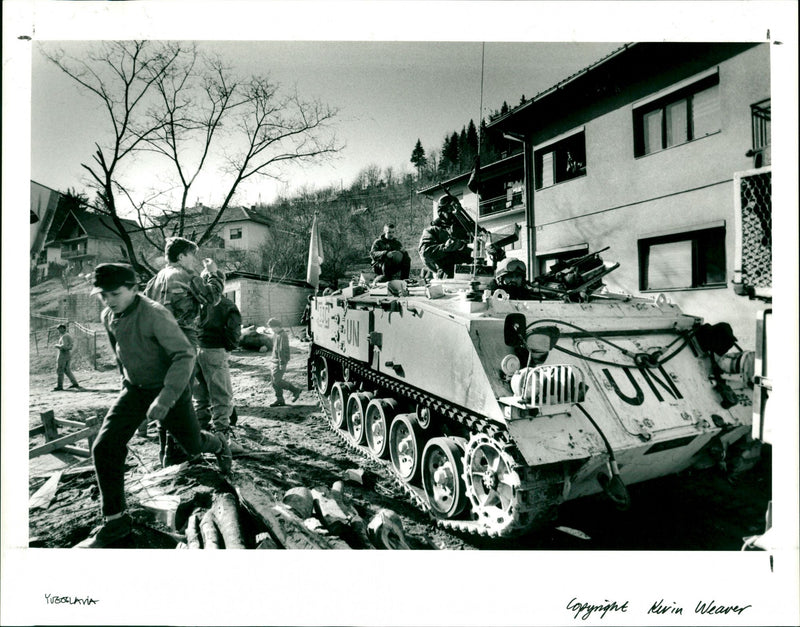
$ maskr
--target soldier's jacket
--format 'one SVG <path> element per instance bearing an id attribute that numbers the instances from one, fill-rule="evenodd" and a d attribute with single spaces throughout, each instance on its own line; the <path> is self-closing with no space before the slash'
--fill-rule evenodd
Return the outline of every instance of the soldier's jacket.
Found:
<path id="1" fill-rule="evenodd" d="M 397 238 L 389 239 L 382 235 L 373 242 L 370 252 L 371 261 L 374 264 L 383 262 L 388 252 L 397 251 L 402 251 L 403 249 L 402 243 Z"/>
<path id="2" fill-rule="evenodd" d="M 214 275 L 205 270 L 199 275 L 192 273 L 177 265 L 167 264 L 158 274 L 149 281 L 144 291 L 147 297 L 165 306 L 173 315 L 181 328 L 191 330 L 196 334 L 198 317 L 200 312 L 201 305 L 214 305 L 219 302 L 224 286 L 224 274 L 218 270 Z"/>

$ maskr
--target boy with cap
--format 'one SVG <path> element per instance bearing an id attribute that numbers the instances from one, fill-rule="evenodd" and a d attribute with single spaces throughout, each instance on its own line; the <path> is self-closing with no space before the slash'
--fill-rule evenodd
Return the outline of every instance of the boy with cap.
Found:
<path id="1" fill-rule="evenodd" d="M 92 447 L 92 455 L 100 492 L 102 513 L 106 521 L 77 548 L 102 548 L 131 534 L 132 520 L 125 511 L 124 478 L 127 444 L 143 419 L 156 420 L 170 432 L 192 458 L 204 452 L 215 452 L 221 470 L 225 475 L 231 471 L 232 457 L 226 441 L 219 436 L 200 430 L 192 405 L 188 383 L 194 367 L 195 351 L 178 326 L 172 314 L 161 305 L 138 293 L 136 275 L 130 265 L 108 262 L 95 267 L 92 294 L 98 294 L 106 307 L 101 316 L 123 377 L 121 392 L 105 417 Z"/>
<path id="2" fill-rule="evenodd" d="M 292 401 L 295 402 L 301 394 L 301 390 L 283 379 L 289 361 L 290 353 L 288 336 L 280 321 L 275 318 L 271 318 L 267 324 L 273 331 L 274 335 L 272 359 L 272 385 L 276 395 L 276 400 L 269 405 L 272 407 L 286 406 L 283 396 L 283 390 L 289 390 L 293 393 Z"/>
<path id="3" fill-rule="evenodd" d="M 57 385 L 52 391 L 58 391 L 63 390 L 63 381 L 65 373 L 71 382 L 70 388 L 79 390 L 82 389 L 73 374 L 70 367 L 71 358 L 71 354 L 74 344 L 72 337 L 67 331 L 67 327 L 63 324 L 59 324 L 57 328 L 60 335 L 59 341 L 55 346 L 59 352 L 57 360 Z"/>

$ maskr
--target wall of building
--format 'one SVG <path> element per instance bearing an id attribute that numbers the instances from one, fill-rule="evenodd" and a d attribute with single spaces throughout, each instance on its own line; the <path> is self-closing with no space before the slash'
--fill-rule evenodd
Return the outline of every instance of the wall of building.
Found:
<path id="1" fill-rule="evenodd" d="M 270 236 L 269 228 L 265 225 L 250 221 L 238 221 L 225 223 L 220 230 L 220 234 L 223 238 L 227 249 L 240 250 L 238 249 L 251 250 L 255 250 L 264 243 L 266 239 Z M 242 237 L 239 239 L 230 239 L 231 229 L 242 228 Z"/>
<path id="2" fill-rule="evenodd" d="M 752 143 L 750 105 L 770 96 L 769 46 L 765 44 L 745 51 L 718 64 L 720 114 L 720 132 L 641 157 L 634 157 L 633 111 L 637 103 L 628 101 L 609 112 L 606 103 L 598 103 L 599 116 L 593 118 L 590 110 L 575 128 L 565 130 L 561 120 L 554 120 L 549 137 L 546 128 L 538 125 L 535 142 L 540 146 L 561 133 L 583 127 L 585 135 L 587 175 L 532 192 L 535 219 L 536 253 L 540 256 L 578 244 L 588 244 L 590 251 L 610 246 L 603 258 L 620 262 L 620 268 L 607 277 L 606 283 L 613 289 L 639 296 L 638 240 L 644 237 L 695 229 L 704 225 L 725 225 L 727 286 L 719 288 L 700 288 L 670 291 L 665 294 L 686 312 L 700 316 L 710 322 L 726 321 L 731 323 L 741 345 L 751 347 L 754 343 L 754 315 L 764 305 L 734 294 L 731 283 L 734 267 L 734 173 L 753 168 L 752 158 L 745 156 Z M 491 220 L 492 227 L 506 225 L 519 218 L 509 216 Z M 655 85 L 659 77 L 651 77 Z"/>
<path id="3" fill-rule="evenodd" d="M 61 299 L 59 306 L 59 317 L 65 318 L 71 321 L 75 321 L 83 323 L 90 322 L 99 322 L 103 306 L 99 298 L 86 292 L 77 292 L 69 294 Z"/>
<path id="4" fill-rule="evenodd" d="M 255 325 L 260 326 L 265 326 L 269 318 L 275 317 L 281 319 L 286 326 L 297 326 L 307 303 L 307 298 L 312 292 L 311 288 L 275 283 L 254 279 L 238 277 L 233 277 L 226 282 L 225 294 L 235 302 L 241 313 L 243 326 Z"/>

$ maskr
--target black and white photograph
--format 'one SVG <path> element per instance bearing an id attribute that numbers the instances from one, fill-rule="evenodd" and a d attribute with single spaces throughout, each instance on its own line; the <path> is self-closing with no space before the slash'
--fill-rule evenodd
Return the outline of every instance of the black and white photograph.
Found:
<path id="1" fill-rule="evenodd" d="M 796 625 L 800 620 L 798 587 L 797 6 L 780 2 L 268 2 L 14 2 L 4 4 L 3 175 L 2 624 L 661 625 Z M 25 208 L 29 208 L 29 281 L 21 271 Z"/>

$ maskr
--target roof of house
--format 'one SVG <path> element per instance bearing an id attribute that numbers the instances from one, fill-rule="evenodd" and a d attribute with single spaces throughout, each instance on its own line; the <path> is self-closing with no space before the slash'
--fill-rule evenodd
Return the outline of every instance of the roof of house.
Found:
<path id="1" fill-rule="evenodd" d="M 576 94 L 581 95 L 577 88 L 587 81 L 596 88 L 584 95 L 595 99 L 604 96 L 602 92 L 613 93 L 613 82 L 612 77 L 622 72 L 649 80 L 654 73 L 681 63 L 692 66 L 688 72 L 699 72 L 699 64 L 703 64 L 702 57 L 707 56 L 717 62 L 736 54 L 749 47 L 756 46 L 759 42 L 632 42 L 623 45 L 593 63 L 565 78 L 488 123 L 487 127 L 510 131 L 514 122 L 525 116 L 535 116 L 540 110 L 539 105 L 556 99 L 560 96 L 565 97 L 572 89 L 573 100 L 584 105 L 586 98 L 573 98 Z"/>
<path id="2" fill-rule="evenodd" d="M 81 228 L 88 237 L 103 239 L 118 239 L 119 237 L 113 229 L 112 223 L 109 217 L 96 214 L 81 210 L 70 210 L 61 223 L 56 229 L 51 229 L 52 238 L 46 243 L 50 246 L 58 237 L 59 233 L 71 215 L 75 218 Z M 140 225 L 135 221 L 127 219 L 120 219 L 120 220 L 128 233 L 142 230 Z"/>
<path id="3" fill-rule="evenodd" d="M 258 210 L 254 208 L 240 207 L 228 207 L 218 223 L 226 223 L 246 221 L 250 221 L 269 226 L 273 225 L 271 218 Z M 220 209 L 203 206 L 187 209 L 186 219 L 186 223 L 195 226 L 205 226 L 211 223 Z"/>

